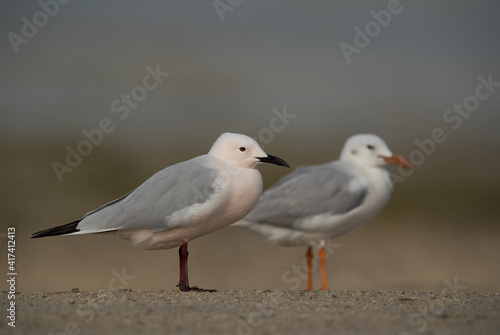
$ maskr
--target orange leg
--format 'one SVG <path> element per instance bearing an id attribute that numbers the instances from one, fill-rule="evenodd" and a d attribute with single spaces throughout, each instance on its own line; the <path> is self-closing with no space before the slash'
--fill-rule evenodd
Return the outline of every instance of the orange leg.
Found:
<path id="1" fill-rule="evenodd" d="M 318 255 L 320 263 L 320 268 L 322 280 L 322 290 L 327 291 L 328 291 L 328 285 L 327 281 L 325 263 L 325 258 L 324 249 L 325 248 L 321 247 L 318 252 Z"/>
<path id="2" fill-rule="evenodd" d="M 311 289 L 312 291 L 312 259 L 313 255 L 312 252 L 312 248 L 313 247 L 309 246 L 306 253 L 307 267 L 307 285 L 306 290 L 310 291 Z"/>

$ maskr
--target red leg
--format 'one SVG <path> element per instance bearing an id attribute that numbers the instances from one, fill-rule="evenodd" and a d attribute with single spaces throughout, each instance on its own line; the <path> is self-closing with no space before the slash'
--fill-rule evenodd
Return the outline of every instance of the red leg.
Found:
<path id="1" fill-rule="evenodd" d="M 205 289 L 201 289 L 195 286 L 191 287 L 189 286 L 188 271 L 188 257 L 189 253 L 187 249 L 188 242 L 184 242 L 179 248 L 179 255 L 180 273 L 179 284 L 177 285 L 180 291 L 186 292 L 190 291 L 207 292 L 216 292 L 216 290 Z"/>
<path id="2" fill-rule="evenodd" d="M 321 247 L 318 252 L 318 254 L 320 262 L 320 268 L 322 279 L 322 290 L 328 291 L 328 284 L 326 274 L 325 260 L 324 249 L 325 248 Z"/>
<path id="3" fill-rule="evenodd" d="M 311 289 L 312 291 L 312 256 L 313 258 L 312 252 L 312 248 L 313 247 L 309 246 L 306 252 L 307 268 L 307 285 L 306 290 L 310 291 Z"/>
<path id="4" fill-rule="evenodd" d="M 180 291 L 190 291 L 188 276 L 188 266 L 187 261 L 189 253 L 188 254 L 187 246 L 187 242 L 184 242 L 179 248 L 179 254 L 180 272 L 180 276 L 179 283 L 177 286 L 179 287 Z"/>

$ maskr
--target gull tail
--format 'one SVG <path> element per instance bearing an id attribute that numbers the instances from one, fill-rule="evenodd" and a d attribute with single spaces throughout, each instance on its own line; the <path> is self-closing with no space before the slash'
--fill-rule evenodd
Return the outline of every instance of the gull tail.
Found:
<path id="1" fill-rule="evenodd" d="M 76 233 L 80 231 L 77 227 L 79 222 L 82 220 L 80 218 L 79 220 L 63 225 L 51 228 L 34 233 L 33 233 L 31 238 L 38 238 L 50 236 L 54 236 L 70 234 Z"/>

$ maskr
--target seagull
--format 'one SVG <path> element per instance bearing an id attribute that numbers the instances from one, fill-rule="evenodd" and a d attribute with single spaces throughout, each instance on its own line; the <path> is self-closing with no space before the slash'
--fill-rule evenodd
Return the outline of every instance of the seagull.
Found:
<path id="1" fill-rule="evenodd" d="M 286 246 L 307 245 L 306 259 L 307 269 L 307 290 L 312 290 L 311 264 L 313 247 L 318 248 L 318 255 L 322 280 L 322 290 L 329 290 L 326 277 L 324 248 L 327 242 L 356 228 L 374 218 L 387 202 L 393 189 L 389 174 L 383 166 L 390 163 L 410 170 L 411 166 L 404 158 L 393 154 L 381 138 L 372 134 L 361 134 L 350 137 L 345 143 L 339 160 L 316 166 L 302 166 L 280 180 L 263 194 L 255 208 L 244 219 L 233 225 L 261 235 L 265 242 Z"/>
<path id="2" fill-rule="evenodd" d="M 289 167 L 285 161 L 278 157 L 266 154 L 255 140 L 247 136 L 233 133 L 223 133 L 215 142 L 208 153 L 168 167 L 155 174 L 133 191 L 86 214 L 80 219 L 68 224 L 51 228 L 34 233 L 32 238 L 61 235 L 75 235 L 101 233 L 111 233 L 128 240 L 134 245 L 149 250 L 169 249 L 179 247 L 180 277 L 178 286 L 181 291 L 212 291 L 189 286 L 187 261 L 188 255 L 187 245 L 189 241 L 229 225 L 241 219 L 254 208 L 262 192 L 262 176 L 256 168 L 259 163 L 263 162 Z"/>

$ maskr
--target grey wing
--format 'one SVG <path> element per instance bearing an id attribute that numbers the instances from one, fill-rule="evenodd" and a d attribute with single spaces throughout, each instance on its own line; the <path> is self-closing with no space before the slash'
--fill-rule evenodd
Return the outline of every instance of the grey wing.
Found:
<path id="1" fill-rule="evenodd" d="M 215 181 L 219 175 L 219 171 L 206 164 L 209 159 L 205 156 L 201 156 L 194 159 L 171 166 L 158 172 L 133 191 L 87 214 L 80 222 L 77 228 L 83 233 L 140 228 L 150 228 L 154 230 L 165 230 L 177 225 L 186 224 L 189 220 L 188 216 L 181 217 L 177 215 L 174 219 L 173 214 L 181 212 L 195 205 L 209 201 L 220 191 Z"/>
<path id="2" fill-rule="evenodd" d="M 293 173 L 285 177 L 263 194 L 256 208 L 244 219 L 256 223 L 260 223 L 303 230 L 308 228 L 301 225 L 304 219 L 320 214 L 341 215 L 349 212 L 358 207 L 363 201 L 367 193 L 367 188 L 360 185 L 358 181 L 341 162 L 336 162 L 316 166 L 299 168 Z"/>

